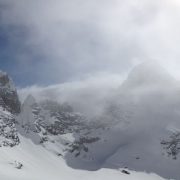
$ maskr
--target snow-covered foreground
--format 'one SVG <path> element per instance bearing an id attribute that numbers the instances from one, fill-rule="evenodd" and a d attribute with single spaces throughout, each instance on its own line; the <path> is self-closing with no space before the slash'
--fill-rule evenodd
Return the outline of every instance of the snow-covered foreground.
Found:
<path id="1" fill-rule="evenodd" d="M 76 170 L 72 169 L 66 165 L 65 161 L 61 158 L 39 145 L 35 145 L 31 140 L 21 137 L 21 144 L 13 148 L 0 148 L 0 179 L 3 180 L 47 180 L 51 179 L 52 180 L 77 180 L 81 179 L 92 180 L 108 180 L 112 179 L 125 180 L 163 180 L 162 178 L 156 175 L 152 174 L 141 173 L 133 172 L 132 171 L 130 175 L 124 174 L 119 170 L 102 169 L 97 171 L 84 171 Z M 22 169 L 17 169 L 15 162 L 19 162 L 23 164 Z"/>

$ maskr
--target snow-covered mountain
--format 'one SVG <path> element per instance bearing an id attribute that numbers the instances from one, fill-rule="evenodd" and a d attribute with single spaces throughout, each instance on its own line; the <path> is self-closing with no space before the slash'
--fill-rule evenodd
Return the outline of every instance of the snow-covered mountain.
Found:
<path id="1" fill-rule="evenodd" d="M 142 64 L 134 69 L 126 80 L 116 92 L 106 99 L 106 105 L 102 114 L 96 117 L 88 118 L 81 113 L 75 112 L 69 104 L 57 102 L 50 99 L 40 101 L 29 95 L 21 105 L 16 90 L 11 80 L 6 73 L 0 72 L 0 146 L 0 166 L 2 170 L 0 173 L 0 179 L 6 180 L 17 179 L 29 180 L 54 179 L 79 179 L 80 177 L 88 179 L 119 179 L 127 180 L 134 179 L 148 179 L 157 180 L 162 178 L 155 175 L 150 175 L 143 173 L 136 173 L 132 171 L 144 171 L 148 173 L 155 173 L 165 178 L 170 178 L 179 179 L 180 175 L 179 171 L 180 161 L 180 134 L 180 100 L 177 99 L 180 91 L 176 81 L 162 68 L 153 64 Z M 88 170 L 98 170 L 93 172 Z"/>
<path id="2" fill-rule="evenodd" d="M 100 120 L 107 125 L 105 131 L 92 131 L 92 135 L 98 134 L 99 140 L 93 144 L 88 145 L 89 153 L 94 160 L 96 165 L 99 164 L 99 167 L 103 167 L 115 169 L 121 167 L 128 167 L 129 169 L 141 171 L 154 172 L 166 178 L 172 178 L 179 179 L 180 175 L 179 171 L 180 161 L 180 156 L 179 152 L 180 146 L 180 106 L 179 93 L 180 88 L 177 82 L 162 68 L 153 64 L 143 64 L 135 68 L 130 74 L 127 79 L 112 97 L 109 99 L 103 114 L 99 119 Z M 79 160 L 82 166 L 81 168 L 86 167 L 87 162 L 86 158 L 82 158 Z M 73 168 L 77 166 L 77 162 L 75 165 L 72 163 Z M 89 166 L 93 162 L 88 162 Z"/>

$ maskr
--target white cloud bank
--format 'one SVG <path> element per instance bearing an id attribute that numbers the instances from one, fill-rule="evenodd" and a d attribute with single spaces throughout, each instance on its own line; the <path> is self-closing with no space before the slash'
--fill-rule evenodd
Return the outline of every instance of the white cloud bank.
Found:
<path id="1" fill-rule="evenodd" d="M 113 94 L 121 84 L 126 76 L 119 76 L 119 74 L 99 74 L 98 76 L 94 77 L 89 76 L 85 79 L 79 80 L 81 81 L 72 82 L 61 84 L 54 85 L 46 87 L 34 86 L 29 87 L 21 89 L 18 90 L 21 101 L 23 102 L 26 97 L 30 94 L 34 96 L 37 100 L 41 101 L 42 100 L 49 99 L 61 102 L 62 103 L 67 102 L 72 105 L 75 109 L 76 110 L 81 112 L 88 116 L 90 115 L 92 118 L 92 111 L 94 116 L 100 113 L 106 103 L 107 98 Z"/>

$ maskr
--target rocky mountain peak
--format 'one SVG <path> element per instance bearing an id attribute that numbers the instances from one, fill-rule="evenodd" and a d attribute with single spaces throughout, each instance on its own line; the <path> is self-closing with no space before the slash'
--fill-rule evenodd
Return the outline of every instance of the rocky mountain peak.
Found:
<path id="1" fill-rule="evenodd" d="M 14 114 L 16 114 L 20 113 L 20 102 L 18 97 L 17 92 L 12 80 L 7 74 L 7 73 L 0 71 L 0 136 L 1 134 L 0 143 L 0 147 L 3 146 L 8 146 L 12 147 L 19 144 L 20 142 L 17 130 L 15 126 L 16 124 L 16 120 Z"/>
<path id="2" fill-rule="evenodd" d="M 36 101 L 34 97 L 30 94 L 30 95 L 27 96 L 23 104 L 23 106 L 28 105 L 28 106 L 32 106 L 32 105 L 36 104 Z"/>
<path id="3" fill-rule="evenodd" d="M 0 71 L 0 106 L 7 109 L 9 111 L 14 114 L 16 114 L 20 113 L 20 103 L 16 89 L 12 80 L 8 75 L 7 73 Z"/>
<path id="4" fill-rule="evenodd" d="M 15 90 L 15 88 L 14 84 L 12 80 L 8 75 L 6 72 L 4 72 L 0 71 L 0 87 L 7 87 L 11 89 Z"/>

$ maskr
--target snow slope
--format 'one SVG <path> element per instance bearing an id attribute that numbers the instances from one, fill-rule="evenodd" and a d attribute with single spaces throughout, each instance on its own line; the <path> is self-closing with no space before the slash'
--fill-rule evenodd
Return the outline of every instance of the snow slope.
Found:
<path id="1" fill-rule="evenodd" d="M 123 180 L 163 180 L 162 178 L 154 174 L 147 174 L 143 173 L 133 172 L 129 175 L 122 173 L 120 169 L 118 170 L 102 169 L 94 172 L 90 171 L 74 170 L 67 166 L 65 162 L 61 157 L 57 157 L 57 155 L 50 152 L 41 146 L 35 145 L 32 141 L 20 136 L 21 144 L 13 148 L 0 148 L 0 179 L 3 180 L 50 180 L 48 179 L 55 180 L 77 180 L 81 179 L 92 180 L 110 180 L 114 179 Z M 22 170 L 15 168 L 15 161 L 23 164 Z"/>

